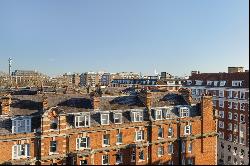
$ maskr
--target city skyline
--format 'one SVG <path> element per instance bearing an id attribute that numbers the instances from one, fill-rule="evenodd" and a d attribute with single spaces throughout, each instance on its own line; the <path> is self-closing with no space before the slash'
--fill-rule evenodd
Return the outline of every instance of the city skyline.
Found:
<path id="1" fill-rule="evenodd" d="M 2 25 L 0 29 L 0 71 L 8 72 L 8 58 L 13 57 L 12 69 L 19 69 L 36 70 L 54 76 L 64 73 L 71 72 L 99 71 L 104 70 L 111 72 L 134 71 L 146 74 L 154 74 L 155 69 L 159 72 L 164 71 L 180 76 L 189 75 L 191 70 L 199 70 L 203 72 L 225 72 L 228 66 L 242 66 L 249 70 L 249 31 L 248 0 L 234 1 L 192 1 L 107 1 L 76 1 L 72 2 L 66 1 L 55 2 L 49 1 L 0 1 L 0 18 Z"/>

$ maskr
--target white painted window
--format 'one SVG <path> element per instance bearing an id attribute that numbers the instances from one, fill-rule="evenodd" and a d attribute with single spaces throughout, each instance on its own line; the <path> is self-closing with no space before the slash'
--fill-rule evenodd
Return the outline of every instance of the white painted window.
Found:
<path id="1" fill-rule="evenodd" d="M 238 121 L 238 114 L 236 113 L 234 113 L 234 120 L 237 121 Z"/>
<path id="2" fill-rule="evenodd" d="M 89 127 L 90 125 L 90 115 L 82 115 L 78 116 L 75 116 L 75 126 L 76 128 L 81 127 Z"/>
<path id="3" fill-rule="evenodd" d="M 228 123 L 228 130 L 232 131 L 232 123 Z"/>
<path id="4" fill-rule="evenodd" d="M 118 133 L 116 136 L 117 142 L 118 144 L 122 144 L 122 133 Z"/>
<path id="5" fill-rule="evenodd" d="M 219 137 L 220 139 L 224 139 L 224 132 L 220 131 L 219 132 Z"/>
<path id="6" fill-rule="evenodd" d="M 109 155 L 102 155 L 102 165 L 109 165 Z"/>
<path id="7" fill-rule="evenodd" d="M 185 107 L 181 108 L 183 107 L 180 107 L 179 112 L 180 113 L 180 117 L 183 117 L 181 118 L 185 117 L 189 117 L 189 108 Z"/>
<path id="8" fill-rule="evenodd" d="M 232 113 L 230 112 L 228 112 L 228 119 L 231 120 L 232 120 Z"/>
<path id="9" fill-rule="evenodd" d="M 220 118 L 224 118 L 224 111 L 219 111 L 219 114 Z"/>
<path id="10" fill-rule="evenodd" d="M 219 100 L 219 107 L 224 108 L 224 100 Z"/>
<path id="11" fill-rule="evenodd" d="M 196 95 L 196 89 L 192 89 L 192 95 Z"/>
<path id="12" fill-rule="evenodd" d="M 232 98 L 233 96 L 233 91 L 228 91 L 228 98 Z"/>
<path id="13" fill-rule="evenodd" d="M 13 145 L 12 148 L 12 159 L 17 159 L 30 157 L 30 145 L 28 144 L 15 144 L 17 145 Z"/>
<path id="14" fill-rule="evenodd" d="M 169 127 L 168 130 L 168 137 L 172 137 L 173 135 L 173 127 Z"/>
<path id="15" fill-rule="evenodd" d="M 155 116 L 156 120 L 162 120 L 162 110 L 155 110 Z"/>
<path id="16" fill-rule="evenodd" d="M 56 130 L 58 127 L 58 118 L 53 118 L 55 119 L 51 120 L 50 129 Z"/>
<path id="17" fill-rule="evenodd" d="M 142 149 L 139 153 L 139 160 L 145 160 L 144 151 Z"/>
<path id="18" fill-rule="evenodd" d="M 116 154 L 116 164 L 120 164 L 123 163 L 123 156 L 120 152 Z"/>
<path id="19" fill-rule="evenodd" d="M 77 138 L 76 141 L 77 145 L 76 143 L 77 150 L 81 150 L 86 149 L 90 147 L 90 138 L 88 137 L 80 137 L 82 138 Z"/>
<path id="20" fill-rule="evenodd" d="M 16 118 L 12 118 L 12 133 L 18 133 L 31 132 L 31 118 L 29 117 L 18 117 Z"/>
<path id="21" fill-rule="evenodd" d="M 144 140 L 144 131 L 143 130 L 139 130 L 137 131 L 136 132 L 136 141 L 140 141 Z"/>
<path id="22" fill-rule="evenodd" d="M 234 143 L 238 143 L 238 136 L 236 135 L 233 136 L 233 141 Z"/>
<path id="23" fill-rule="evenodd" d="M 214 86 L 218 86 L 219 81 L 214 81 Z"/>
<path id="24" fill-rule="evenodd" d="M 109 114 L 101 114 L 101 124 L 104 125 L 109 125 Z"/>
<path id="25" fill-rule="evenodd" d="M 238 110 L 238 102 L 233 102 L 234 109 L 237 110 Z"/>
<path id="26" fill-rule="evenodd" d="M 238 99 L 238 91 L 233 91 L 233 98 Z"/>
<path id="27" fill-rule="evenodd" d="M 242 85 L 242 81 L 238 81 L 234 80 L 232 82 L 232 86 L 236 86 L 239 87 L 240 86 L 241 87 Z"/>
<path id="28" fill-rule="evenodd" d="M 167 109 L 163 111 L 165 111 L 165 117 L 166 119 L 170 119 L 171 117 L 171 110 Z"/>
<path id="29" fill-rule="evenodd" d="M 143 120 L 143 112 L 132 112 L 131 117 L 132 121 L 135 122 L 142 122 Z"/>
<path id="30" fill-rule="evenodd" d="M 245 99 L 245 92 L 244 91 L 240 91 L 240 99 Z"/>
<path id="31" fill-rule="evenodd" d="M 224 128 L 224 122 L 223 121 L 219 121 L 219 128 Z"/>
<path id="32" fill-rule="evenodd" d="M 163 129 L 164 128 L 160 127 L 158 129 L 158 138 L 163 138 Z"/>
<path id="33" fill-rule="evenodd" d="M 224 90 L 219 90 L 219 97 L 224 97 Z"/>
<path id="34" fill-rule="evenodd" d="M 245 111 L 245 103 L 240 103 L 240 110 Z"/>
<path id="35" fill-rule="evenodd" d="M 220 86 L 225 86 L 226 82 L 227 81 L 220 81 Z"/>
<path id="36" fill-rule="evenodd" d="M 173 154 L 173 144 L 169 144 L 168 147 L 168 154 Z"/>
<path id="37" fill-rule="evenodd" d="M 201 80 L 195 80 L 196 84 L 194 85 L 200 85 L 198 86 L 202 85 L 203 81 Z"/>
<path id="38" fill-rule="evenodd" d="M 192 126 L 190 125 L 186 125 L 184 128 L 184 135 L 190 135 L 192 131 Z"/>
<path id="39" fill-rule="evenodd" d="M 245 122 L 245 115 L 241 114 L 240 115 L 240 122 Z"/>
<path id="40" fill-rule="evenodd" d="M 106 146 L 110 145 L 110 134 L 104 134 L 103 137 L 103 145 Z"/>
<path id="41" fill-rule="evenodd" d="M 213 81 L 207 81 L 207 85 L 210 86 L 212 85 Z"/>
<path id="42" fill-rule="evenodd" d="M 160 157 L 164 155 L 164 147 L 163 146 L 159 146 L 158 148 L 158 152 L 157 153 L 158 157 Z"/>
<path id="43" fill-rule="evenodd" d="M 232 102 L 228 101 L 228 108 L 231 109 L 232 109 Z"/>
<path id="44" fill-rule="evenodd" d="M 121 124 L 122 122 L 122 113 L 115 113 L 114 116 L 114 123 L 117 124 Z"/>

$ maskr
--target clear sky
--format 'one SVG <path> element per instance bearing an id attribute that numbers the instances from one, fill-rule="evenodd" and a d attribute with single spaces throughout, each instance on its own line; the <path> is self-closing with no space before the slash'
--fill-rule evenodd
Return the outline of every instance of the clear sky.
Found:
<path id="1" fill-rule="evenodd" d="M 28 0 L 0 0 L 0 71 L 8 72 L 7 57 L 13 57 L 13 69 L 35 69 L 50 75 L 55 75 L 67 72 L 80 72 L 105 70 L 110 72 L 129 71 L 141 72 L 145 74 L 153 74 L 155 69 L 159 72 L 164 71 L 181 76 L 189 74 L 191 70 L 199 70 L 203 72 L 220 72 L 227 71 L 227 66 L 242 66 L 249 69 L 249 0 Z"/>

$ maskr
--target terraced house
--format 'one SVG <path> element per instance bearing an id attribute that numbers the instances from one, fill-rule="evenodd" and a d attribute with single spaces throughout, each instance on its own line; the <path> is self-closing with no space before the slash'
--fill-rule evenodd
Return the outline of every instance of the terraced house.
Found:
<path id="1" fill-rule="evenodd" d="M 110 164 L 123 165 L 167 164 L 171 165 L 176 164 L 209 164 L 213 165 L 217 164 L 217 159 L 216 155 L 217 149 L 216 114 L 212 107 L 212 96 L 203 95 L 200 102 L 194 102 L 191 97 L 191 93 L 186 89 L 180 89 L 179 92 L 151 92 L 147 90 L 142 90 L 137 95 L 129 96 L 102 96 L 97 93 L 93 93 L 89 96 L 77 94 L 60 94 L 8 95 L 2 95 L 1 99 L 0 140 L 0 164 L 32 164 L 43 165 L 47 164 L 56 165 L 74 164 L 81 165 L 106 165 Z"/>
<path id="2" fill-rule="evenodd" d="M 219 135 L 218 144 L 218 163 L 228 165 L 245 165 L 249 164 L 249 71 L 243 71 L 242 67 L 228 67 L 228 73 L 209 73 L 193 74 L 187 81 L 187 86 L 192 91 L 192 95 L 193 99 L 198 101 L 202 98 L 202 94 L 206 93 L 210 93 L 213 97 L 213 105 L 215 109 L 219 111 L 218 128 Z"/>

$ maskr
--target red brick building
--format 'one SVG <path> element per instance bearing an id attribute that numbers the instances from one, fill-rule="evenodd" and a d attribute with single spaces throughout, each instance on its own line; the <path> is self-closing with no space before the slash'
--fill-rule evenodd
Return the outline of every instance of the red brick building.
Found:
<path id="1" fill-rule="evenodd" d="M 175 93 L 151 92 L 143 90 L 137 95 L 131 96 L 119 96 L 105 97 L 97 94 L 93 94 L 89 97 L 76 94 L 51 94 L 43 95 L 39 94 L 33 95 L 14 95 L 2 96 L 1 101 L 0 132 L 0 164 L 50 164 L 105 165 L 109 164 L 116 165 L 175 164 L 217 165 L 217 159 L 216 155 L 217 147 L 216 117 L 212 105 L 212 96 L 202 96 L 201 102 L 197 103 L 193 102 L 189 91 L 183 89 Z"/>
<path id="2" fill-rule="evenodd" d="M 213 97 L 213 106 L 218 112 L 220 116 L 218 120 L 218 130 L 219 134 L 218 145 L 218 164 L 241 165 L 247 165 L 249 162 L 249 72 L 243 72 L 243 68 L 232 67 L 228 67 L 228 73 L 209 73 L 193 74 L 187 81 L 186 87 L 190 88 L 192 95 L 193 99 L 199 101 L 203 93 L 210 93 Z"/>

